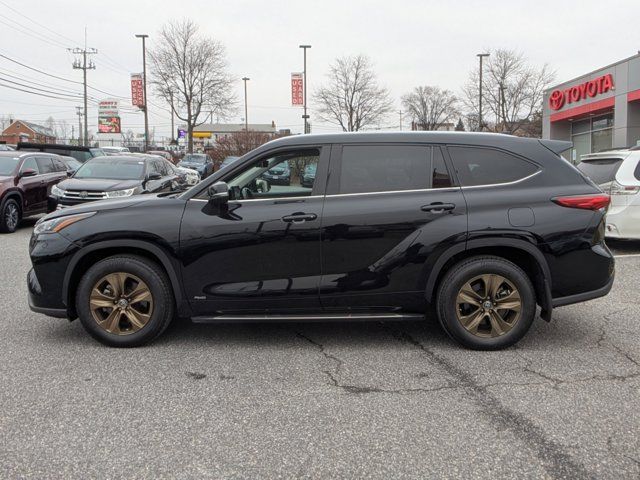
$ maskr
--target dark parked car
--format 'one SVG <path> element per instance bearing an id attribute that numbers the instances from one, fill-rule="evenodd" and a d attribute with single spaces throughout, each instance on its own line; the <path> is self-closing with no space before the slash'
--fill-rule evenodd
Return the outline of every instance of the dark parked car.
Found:
<path id="1" fill-rule="evenodd" d="M 107 155 L 101 148 L 70 145 L 41 143 L 25 142 L 19 142 L 17 145 L 17 150 L 37 152 L 43 152 L 72 157 L 81 162 L 84 162 L 92 158 Z"/>
<path id="2" fill-rule="evenodd" d="M 0 151 L 0 232 L 10 233 L 14 232 L 22 218 L 47 212 L 47 198 L 53 186 L 62 180 L 67 178 L 67 167 L 58 155 L 15 151 Z"/>
<path id="3" fill-rule="evenodd" d="M 82 162 L 81 162 L 76 159 L 72 157 L 64 156 L 60 156 L 58 157 L 62 160 L 66 167 L 68 175 L 71 176 L 77 170 L 82 166 Z"/>
<path id="4" fill-rule="evenodd" d="M 267 170 L 267 171 L 262 174 L 261 178 L 268 181 L 269 184 L 280 185 L 284 185 L 289 186 L 291 182 L 291 169 L 288 161 L 284 161 Z"/>
<path id="5" fill-rule="evenodd" d="M 571 143 L 491 134 L 431 132 L 309 135 L 282 138 L 267 143 L 181 195 L 141 196 L 83 206 L 49 215 L 37 223 L 29 246 L 33 267 L 27 276 L 31 310 L 57 317 L 79 318 L 89 334 L 111 346 L 140 346 L 161 334 L 174 317 L 187 317 L 196 322 L 229 322 L 253 320 L 374 320 L 419 319 L 434 311 L 446 333 L 463 345 L 477 349 L 500 349 L 514 344 L 529 330 L 539 305 L 542 318 L 549 321 L 554 308 L 607 295 L 614 281 L 614 259 L 604 242 L 604 218 L 610 198 L 560 155 Z M 270 189 L 261 175 L 285 162 L 317 163 L 313 186 L 300 185 L 294 176 L 288 188 Z"/>
<path id="6" fill-rule="evenodd" d="M 311 163 L 313 164 L 306 165 L 303 172 L 301 180 L 301 185 L 305 187 L 311 188 L 315 180 L 316 173 L 317 169 L 317 163 Z"/>
<path id="7" fill-rule="evenodd" d="M 179 161 L 178 166 L 195 170 L 200 174 L 201 179 L 203 179 L 210 175 L 213 171 L 213 161 L 209 155 L 205 154 L 187 154 Z"/>
<path id="8" fill-rule="evenodd" d="M 126 197 L 146 193 L 159 193 L 175 190 L 180 181 L 177 174 L 169 162 L 159 157 L 155 157 L 138 154 L 138 156 L 110 156 L 100 157 L 87 161 L 75 172 L 73 176 L 52 188 L 49 200 L 49 210 L 51 211 L 92 201 Z"/>
<path id="9" fill-rule="evenodd" d="M 225 168 L 229 166 L 241 157 L 235 156 L 228 156 L 224 158 L 224 159 L 221 163 L 219 169 Z"/>

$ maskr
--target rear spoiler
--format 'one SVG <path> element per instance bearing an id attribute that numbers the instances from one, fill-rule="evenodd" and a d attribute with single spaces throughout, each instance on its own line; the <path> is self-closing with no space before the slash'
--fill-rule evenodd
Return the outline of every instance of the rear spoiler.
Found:
<path id="1" fill-rule="evenodd" d="M 570 141 L 554 140 L 544 139 L 540 139 L 539 142 L 545 147 L 554 153 L 558 155 L 568 150 L 573 147 L 573 143 Z"/>

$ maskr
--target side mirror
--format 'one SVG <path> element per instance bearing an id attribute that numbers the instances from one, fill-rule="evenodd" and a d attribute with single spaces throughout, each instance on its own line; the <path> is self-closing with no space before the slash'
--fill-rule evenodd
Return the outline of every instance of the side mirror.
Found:
<path id="1" fill-rule="evenodd" d="M 37 175 L 37 173 L 34 169 L 30 168 L 23 169 L 20 175 L 22 177 L 31 177 Z"/>
<path id="2" fill-rule="evenodd" d="M 66 170 L 68 171 L 66 172 L 68 177 L 71 177 L 75 174 L 76 170 L 72 170 L 74 169 L 70 170 Z"/>
<path id="3" fill-rule="evenodd" d="M 154 180 L 158 180 L 162 178 L 162 176 L 160 173 L 156 172 L 149 172 L 151 173 L 147 174 L 146 179 L 147 181 Z"/>
<path id="4" fill-rule="evenodd" d="M 207 188 L 207 194 L 209 201 L 218 204 L 225 203 L 228 201 L 229 193 L 229 189 L 228 185 L 224 182 L 217 182 Z"/>

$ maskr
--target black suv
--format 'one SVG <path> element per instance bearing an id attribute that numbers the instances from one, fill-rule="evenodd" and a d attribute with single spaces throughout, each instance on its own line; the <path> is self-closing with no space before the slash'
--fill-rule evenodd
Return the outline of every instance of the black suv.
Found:
<path id="1" fill-rule="evenodd" d="M 529 330 L 539 305 L 541 318 L 550 320 L 553 308 L 606 295 L 614 284 L 614 260 L 604 241 L 604 218 L 610 198 L 560 155 L 571 143 L 492 134 L 413 132 L 409 133 L 306 135 L 283 138 L 267 143 L 180 195 L 144 196 L 89 204 L 50 214 L 37 223 L 29 245 L 33 268 L 28 275 L 30 309 L 56 317 L 79 318 L 89 334 L 111 346 L 138 346 L 159 336 L 175 316 L 198 322 L 228 322 L 252 320 L 381 320 L 422 318 L 433 311 L 448 334 L 463 345 L 477 349 L 498 349 L 514 344 Z M 290 185 L 272 186 L 263 174 L 286 162 L 292 172 Z M 312 186 L 300 180 L 309 165 L 316 165 Z"/>

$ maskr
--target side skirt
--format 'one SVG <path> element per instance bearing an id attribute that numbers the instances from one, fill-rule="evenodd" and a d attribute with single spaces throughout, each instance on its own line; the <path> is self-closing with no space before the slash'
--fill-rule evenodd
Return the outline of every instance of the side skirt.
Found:
<path id="1" fill-rule="evenodd" d="M 345 313 L 343 314 L 311 314 L 307 315 L 299 314 L 267 314 L 231 315 L 201 316 L 191 317 L 192 323 L 230 323 L 253 322 L 321 322 L 344 321 L 390 321 L 413 320 L 424 320 L 426 316 L 422 314 L 380 313 Z"/>

